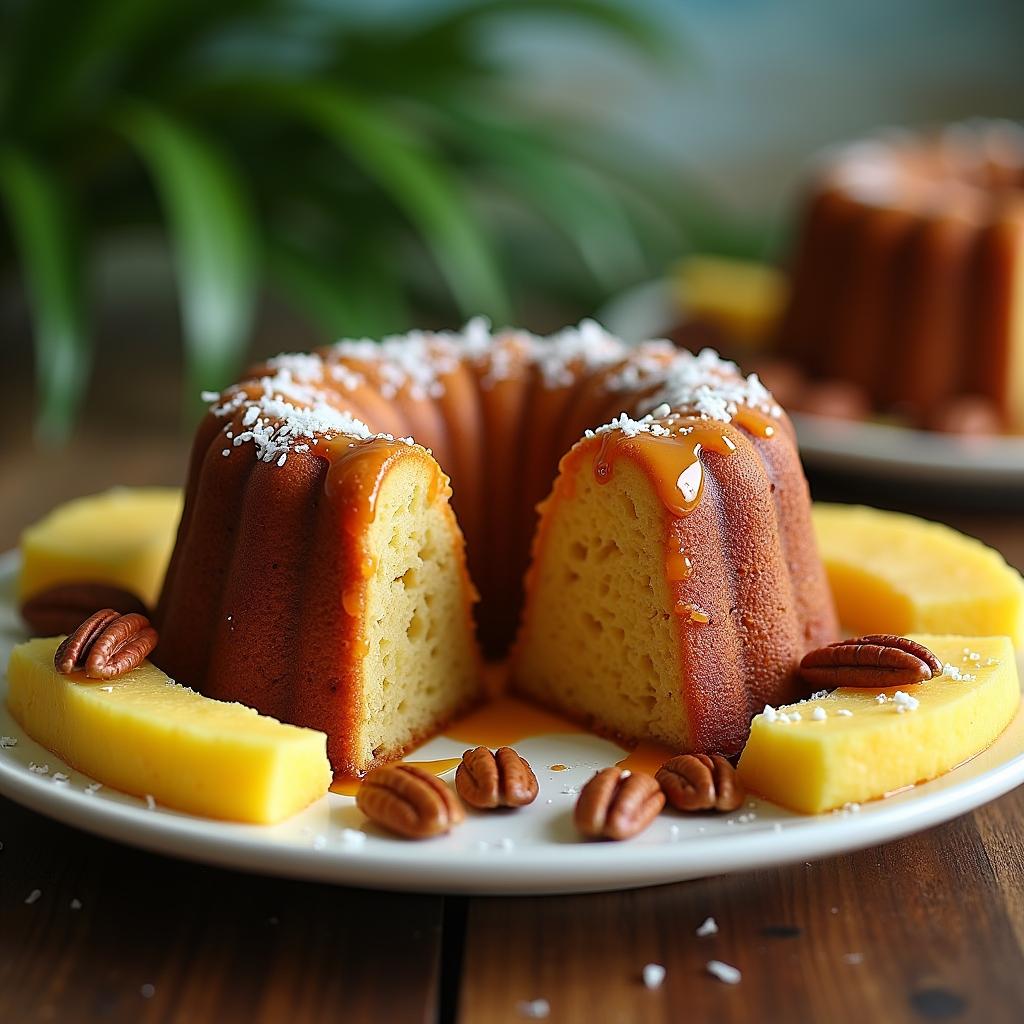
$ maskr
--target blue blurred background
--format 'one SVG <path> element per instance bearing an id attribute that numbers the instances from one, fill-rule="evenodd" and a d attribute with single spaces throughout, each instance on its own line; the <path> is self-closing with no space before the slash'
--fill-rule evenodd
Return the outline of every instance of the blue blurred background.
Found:
<path id="1" fill-rule="evenodd" d="M 51 440 L 116 419 L 157 431 L 188 422 L 199 387 L 221 387 L 247 360 L 348 335 L 457 324 L 476 311 L 543 330 L 594 312 L 623 290 L 661 276 L 688 251 L 776 260 L 784 250 L 789 211 L 804 165 L 818 147 L 889 125 L 919 125 L 977 116 L 1024 118 L 1024 4 L 1010 0 L 865 0 L 856 4 L 807 0 L 426 0 L 177 2 L 0 0 L 0 331 L 4 375 L 15 382 L 17 418 Z"/>

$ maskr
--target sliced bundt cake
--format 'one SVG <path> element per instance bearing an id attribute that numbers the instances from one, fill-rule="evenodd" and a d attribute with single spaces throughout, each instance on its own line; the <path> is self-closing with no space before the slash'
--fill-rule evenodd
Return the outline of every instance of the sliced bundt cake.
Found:
<path id="1" fill-rule="evenodd" d="M 216 399 L 195 443 L 183 518 L 159 609 L 161 668 L 205 693 L 328 732 L 334 771 L 351 774 L 400 755 L 480 694 L 471 616 L 474 580 L 482 595 L 477 629 L 488 655 L 504 655 L 521 616 L 523 579 L 540 503 L 558 482 L 544 509 L 515 661 L 515 685 L 523 692 L 626 738 L 657 738 L 682 750 L 736 748 L 760 702 L 789 701 L 799 654 L 832 636 L 836 623 L 810 526 L 807 491 L 788 422 L 761 385 L 707 351 L 696 358 L 661 341 L 630 348 L 589 322 L 544 340 L 516 330 L 492 335 L 484 322 L 475 320 L 460 334 L 417 333 L 380 342 L 342 342 L 313 354 L 277 357 Z M 469 574 L 464 566 L 462 538 L 452 508 L 466 534 Z"/>

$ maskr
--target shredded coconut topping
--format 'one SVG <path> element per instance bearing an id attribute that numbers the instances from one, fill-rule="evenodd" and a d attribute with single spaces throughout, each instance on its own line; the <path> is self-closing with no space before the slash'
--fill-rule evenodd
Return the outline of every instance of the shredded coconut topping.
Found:
<path id="1" fill-rule="evenodd" d="M 976 675 L 970 673 L 966 673 L 957 666 L 951 663 L 945 663 L 943 666 L 942 676 L 953 681 L 964 682 L 972 682 L 976 680 Z"/>
<path id="2" fill-rule="evenodd" d="M 638 420 L 632 418 L 623 411 L 618 417 L 594 430 L 587 429 L 584 436 L 590 437 L 614 431 L 619 431 L 627 437 L 634 437 L 641 433 L 648 433 L 655 436 L 669 436 L 672 432 L 669 428 L 658 422 L 651 413 Z"/>
<path id="3" fill-rule="evenodd" d="M 675 410 L 728 423 L 742 407 L 755 409 L 771 416 L 780 416 L 781 410 L 755 373 L 744 378 L 735 363 L 722 359 L 713 349 L 705 349 L 695 356 L 682 350 L 669 362 L 661 389 L 648 400 L 652 406 L 667 404 Z"/>
<path id="4" fill-rule="evenodd" d="M 226 419 L 222 455 L 229 456 L 231 448 L 253 443 L 259 460 L 282 467 L 291 452 L 307 453 L 322 440 L 342 436 L 354 441 L 396 438 L 375 432 L 345 406 L 345 393 L 370 385 L 386 400 L 403 393 L 416 400 L 436 399 L 445 393 L 445 378 L 469 363 L 486 389 L 534 367 L 544 388 L 572 387 L 583 373 L 602 373 L 601 386 L 610 394 L 623 393 L 625 407 L 638 392 L 647 395 L 638 408 L 627 409 L 610 422 L 585 433 L 589 436 L 617 430 L 630 438 L 642 434 L 666 436 L 690 430 L 676 421 L 685 416 L 730 423 L 742 407 L 778 417 L 781 411 L 755 374 L 744 378 L 735 365 L 708 348 L 695 356 L 661 339 L 631 348 L 590 319 L 545 338 L 520 330 L 493 331 L 487 319 L 471 319 L 461 331 L 414 331 L 381 339 L 345 339 L 315 353 L 283 353 L 265 362 L 266 375 L 234 386 L 222 394 L 202 393 L 215 415 Z"/>
<path id="5" fill-rule="evenodd" d="M 305 384 L 318 384 L 324 380 L 324 360 L 316 353 L 283 353 L 268 360 L 266 365 L 271 369 L 277 371 L 287 371 L 295 381 Z"/>
<path id="6" fill-rule="evenodd" d="M 259 460 L 283 467 L 290 452 L 307 452 L 323 438 L 329 440 L 340 434 L 354 440 L 384 439 L 395 441 L 393 435 L 375 433 L 363 422 L 348 412 L 329 404 L 327 393 L 297 381 L 289 367 L 284 365 L 274 376 L 262 377 L 256 385 L 260 390 L 252 395 L 244 385 L 230 389 L 224 398 L 212 411 L 219 416 L 240 416 L 241 431 L 225 431 L 234 447 L 253 442 Z M 229 448 L 221 453 L 227 456 Z"/>
<path id="7" fill-rule="evenodd" d="M 914 697 L 901 690 L 897 690 L 893 695 L 892 700 L 896 707 L 897 712 L 903 713 L 903 712 L 916 710 L 919 706 L 920 701 Z"/>

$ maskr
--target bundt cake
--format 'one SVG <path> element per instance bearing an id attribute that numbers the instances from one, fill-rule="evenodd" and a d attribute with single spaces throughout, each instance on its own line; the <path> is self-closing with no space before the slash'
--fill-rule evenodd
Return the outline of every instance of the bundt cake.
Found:
<path id="1" fill-rule="evenodd" d="M 794 670 L 803 651 L 834 637 L 835 617 L 812 533 L 808 495 L 790 423 L 761 384 L 708 350 L 695 357 L 660 341 L 629 348 L 590 321 L 546 339 L 511 330 L 494 334 L 478 319 L 461 333 L 416 333 L 379 342 L 344 341 L 309 355 L 282 355 L 258 367 L 213 401 L 195 440 L 181 525 L 157 614 L 160 667 L 207 695 L 252 705 L 262 713 L 328 732 L 331 763 L 338 774 L 357 774 L 403 753 L 481 695 L 472 610 L 478 587 L 477 632 L 488 657 L 506 654 L 521 614 L 524 574 L 535 535 L 523 625 L 512 660 L 517 690 L 616 736 L 662 740 L 681 750 L 738 749 L 755 709 L 795 698 Z"/>
<path id="2" fill-rule="evenodd" d="M 846 381 L 862 389 L 878 412 L 898 414 L 917 426 L 942 428 L 955 405 L 967 412 L 989 409 L 998 429 L 1024 433 L 1024 129 L 1002 121 L 960 124 L 927 136 L 903 133 L 841 147 L 821 157 L 804 204 L 791 269 L 791 293 L 780 331 L 780 351 L 800 363 L 813 378 Z"/>

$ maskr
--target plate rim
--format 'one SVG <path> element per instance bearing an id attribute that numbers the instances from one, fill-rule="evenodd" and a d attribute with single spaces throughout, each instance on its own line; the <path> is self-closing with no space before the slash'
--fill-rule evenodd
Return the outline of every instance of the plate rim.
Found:
<path id="1" fill-rule="evenodd" d="M 1024 701 L 997 744 L 1017 725 L 1020 736 L 1011 754 L 987 770 L 929 792 L 927 782 L 892 800 L 872 803 L 860 814 L 791 815 L 778 830 L 766 821 L 724 834 L 661 843 L 556 843 L 520 846 L 508 853 L 444 849 L 431 857 L 430 846 L 395 839 L 393 852 L 343 847 L 323 849 L 276 840 L 269 827 L 217 821 L 163 808 L 100 799 L 32 774 L 7 757 L 0 756 L 0 793 L 32 811 L 84 831 L 156 853 L 248 872 L 385 890 L 458 895 L 535 895 L 614 891 L 732 873 L 828 857 L 892 841 L 958 817 L 1024 784 Z M 17 550 L 0 554 L 0 585 L 10 584 L 19 561 Z M 351 806 L 351 799 L 332 793 L 321 799 L 336 808 Z M 0 698 L 6 699 L 6 665 L 0 665 Z M 12 603 L 0 592 L 0 608 Z M 939 778 L 962 771 L 966 764 Z"/>

